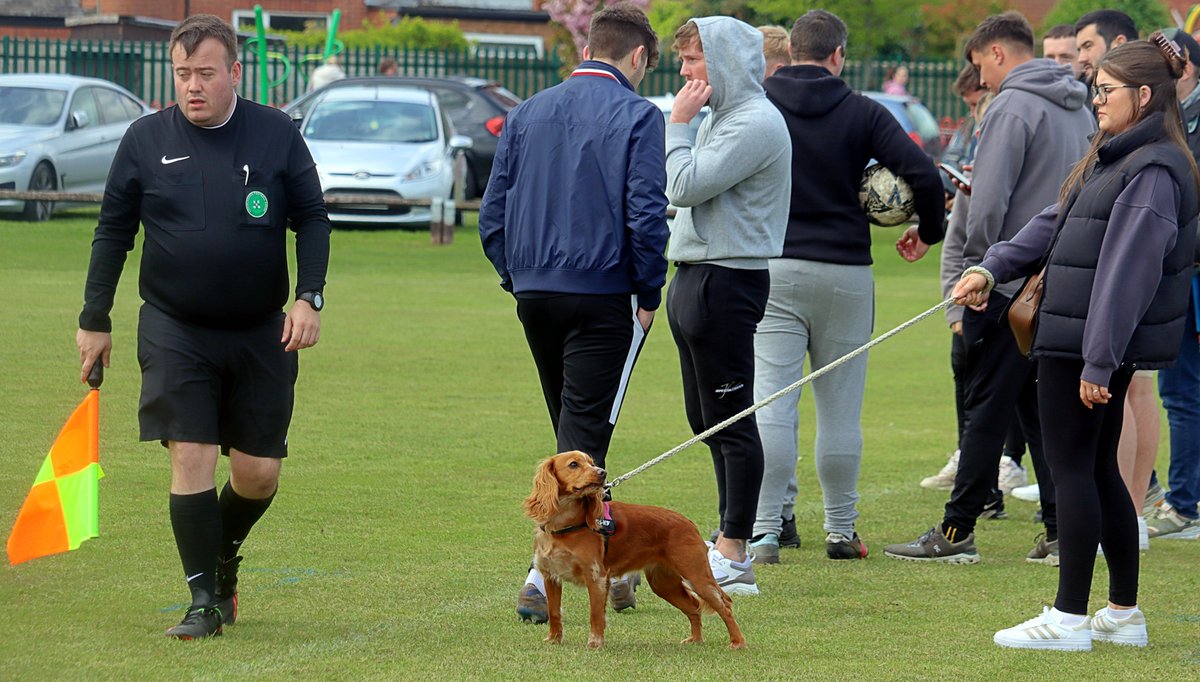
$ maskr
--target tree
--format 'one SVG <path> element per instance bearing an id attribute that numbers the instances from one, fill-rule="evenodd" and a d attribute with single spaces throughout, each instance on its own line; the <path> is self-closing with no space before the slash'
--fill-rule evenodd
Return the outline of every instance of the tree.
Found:
<path id="1" fill-rule="evenodd" d="M 1086 13 L 1100 9 L 1114 9 L 1124 12 L 1132 18 L 1142 37 L 1156 30 L 1174 25 L 1163 0 L 1060 0 L 1045 17 L 1042 23 L 1043 31 L 1055 25 L 1064 23 L 1073 24 Z"/>
<path id="2" fill-rule="evenodd" d="M 587 38 L 592 16 L 606 3 L 601 0 L 549 0 L 541 6 L 549 15 L 552 21 L 560 25 L 570 34 L 574 47 L 576 59 L 568 59 L 569 55 L 564 55 L 564 63 L 574 63 L 582 55 L 583 49 L 587 44 Z M 643 9 L 650 4 L 650 0 L 628 0 L 632 4 Z"/>
<path id="3" fill-rule="evenodd" d="M 846 23 L 849 32 L 848 51 L 853 58 L 888 57 L 910 57 L 922 54 L 926 30 L 923 23 L 922 10 L 923 0 L 748 0 L 748 7 L 753 10 L 761 23 L 772 23 L 790 26 L 798 16 L 811 9 L 824 9 L 836 15 Z"/>
<path id="4" fill-rule="evenodd" d="M 1005 0 L 945 0 L 941 2 L 925 4 L 922 8 L 923 23 L 926 29 L 922 57 L 942 57 L 956 60 L 961 58 L 961 47 L 977 25 L 987 17 L 1004 11 L 1007 7 Z"/>

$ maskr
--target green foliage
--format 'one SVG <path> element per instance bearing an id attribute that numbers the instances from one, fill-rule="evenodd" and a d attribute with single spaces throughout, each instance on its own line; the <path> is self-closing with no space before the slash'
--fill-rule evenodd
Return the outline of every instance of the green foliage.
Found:
<path id="1" fill-rule="evenodd" d="M 383 23 L 364 21 L 362 29 L 339 32 L 338 37 L 346 47 L 416 49 L 464 49 L 469 45 L 456 21 L 450 24 L 426 21 L 418 17 L 404 17 L 394 23 Z M 324 30 L 306 30 L 302 31 L 271 31 L 285 37 L 288 44 L 313 49 L 324 48 L 327 34 Z"/>
<path id="2" fill-rule="evenodd" d="M 1065 23 L 1073 24 L 1086 13 L 1100 9 L 1114 9 L 1124 12 L 1134 20 L 1141 37 L 1145 37 L 1155 30 L 1175 25 L 1163 0 L 1060 0 L 1049 12 L 1043 20 L 1041 28 L 1042 32 L 1055 25 Z"/>
<path id="3" fill-rule="evenodd" d="M 658 0 L 650 5 L 646 12 L 652 26 L 660 40 L 660 47 L 662 51 L 669 51 L 674 33 L 679 27 L 690 19 L 700 15 L 695 14 L 693 6 L 685 2 L 673 2 Z"/>
<path id="4" fill-rule="evenodd" d="M 925 30 L 922 23 L 922 0 L 749 0 L 749 6 L 762 17 L 769 18 L 772 23 L 778 23 L 790 27 L 796 18 L 811 9 L 823 9 L 834 13 L 846 23 L 849 34 L 847 47 L 850 58 L 891 57 L 911 57 L 921 54 Z"/>
<path id="5" fill-rule="evenodd" d="M 925 29 L 925 42 L 921 57 L 932 58 L 938 57 L 958 60 L 962 57 L 960 49 L 967 37 L 982 20 L 991 15 L 996 14 L 1008 9 L 1008 0 L 943 0 L 942 2 L 925 4 L 923 8 L 923 21 Z"/>

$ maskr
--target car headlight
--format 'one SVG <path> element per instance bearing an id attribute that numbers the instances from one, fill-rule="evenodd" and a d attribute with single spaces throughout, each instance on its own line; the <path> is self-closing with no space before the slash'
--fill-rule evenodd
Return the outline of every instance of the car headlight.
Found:
<path id="1" fill-rule="evenodd" d="M 5 167 L 14 166 L 20 163 L 27 155 L 26 151 L 18 151 L 5 154 L 0 154 L 0 167 Z"/>
<path id="2" fill-rule="evenodd" d="M 402 176 L 402 181 L 415 181 L 433 176 L 441 172 L 442 168 L 442 162 L 438 159 L 434 159 L 422 163 L 414 169 Z"/>

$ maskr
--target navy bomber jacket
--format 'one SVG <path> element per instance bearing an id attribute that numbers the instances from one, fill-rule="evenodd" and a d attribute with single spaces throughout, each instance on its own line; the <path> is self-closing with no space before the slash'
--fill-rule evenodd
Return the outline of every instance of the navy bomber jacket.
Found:
<path id="1" fill-rule="evenodd" d="M 484 250 L 501 278 L 501 286 L 510 293 L 636 294 L 640 308 L 653 311 L 659 307 L 667 266 L 664 252 L 668 236 L 665 189 L 665 124 L 659 108 L 641 96 L 616 68 L 598 61 L 584 61 L 566 81 L 537 94 L 508 113 L 480 210 L 479 227 Z"/>

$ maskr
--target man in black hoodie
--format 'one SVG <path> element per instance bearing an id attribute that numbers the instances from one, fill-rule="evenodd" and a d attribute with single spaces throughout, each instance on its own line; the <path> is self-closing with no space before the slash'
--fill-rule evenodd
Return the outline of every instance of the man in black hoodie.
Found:
<path id="1" fill-rule="evenodd" d="M 937 169 L 882 105 L 853 92 L 839 76 L 845 63 L 846 26 L 838 17 L 824 10 L 811 10 L 796 21 L 790 35 L 792 62 L 763 83 L 769 99 L 783 113 L 792 141 L 792 176 L 789 218 L 782 257 L 770 260 L 771 291 L 765 314 L 755 336 L 755 400 L 760 400 L 801 378 L 806 352 L 815 371 L 869 341 L 874 311 L 870 224 L 857 199 L 863 170 L 872 157 L 907 181 L 913 190 L 919 225 L 909 227 L 897 243 L 897 250 L 907 261 L 918 261 L 943 235 L 944 195 Z M 814 384 L 818 418 L 815 463 L 824 494 L 826 550 L 831 560 L 864 558 L 868 551 L 855 532 L 857 485 L 862 446 L 860 415 L 866 375 L 866 355 L 862 355 Z M 766 461 L 752 546 L 757 562 L 777 563 L 782 518 L 792 517 L 795 486 L 799 393 L 793 393 L 761 409 L 757 417 Z"/>

